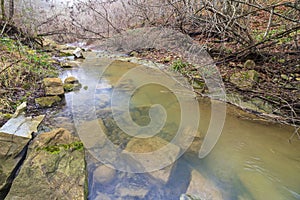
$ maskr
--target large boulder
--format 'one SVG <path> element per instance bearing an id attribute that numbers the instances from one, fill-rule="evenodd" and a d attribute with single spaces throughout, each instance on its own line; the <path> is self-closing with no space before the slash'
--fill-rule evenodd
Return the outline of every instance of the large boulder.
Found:
<path id="1" fill-rule="evenodd" d="M 4 199 L 18 170 L 24 159 L 27 145 L 31 139 L 33 132 L 37 132 L 37 128 L 41 122 L 44 118 L 44 115 L 33 117 L 25 117 L 24 112 L 26 109 L 26 103 L 22 103 L 16 110 L 14 114 L 11 119 L 6 122 L 0 129 L 0 199 Z"/>
<path id="2" fill-rule="evenodd" d="M 0 132 L 0 199 L 4 199 L 13 180 L 13 176 L 16 170 L 21 162 L 24 155 L 25 154 L 22 155 L 23 150 L 27 145 L 30 139 L 31 138 L 22 137 Z"/>
<path id="3" fill-rule="evenodd" d="M 254 70 L 249 70 L 247 71 L 243 71 L 234 73 L 230 78 L 230 82 L 240 89 L 243 90 L 251 90 L 255 83 L 257 83 L 259 78 L 259 73 Z"/>
<path id="4" fill-rule="evenodd" d="M 72 199 L 77 200 L 86 199 L 86 174 L 83 144 L 67 130 L 61 128 L 50 132 L 39 134 L 32 142 L 29 146 L 27 157 L 6 198 L 7 200 L 18 199 L 26 200 L 55 199 Z"/>
<path id="5" fill-rule="evenodd" d="M 64 94 L 64 90 L 62 80 L 59 78 L 45 78 L 43 81 L 43 82 L 45 89 L 45 94 L 48 96 L 62 95 Z"/>

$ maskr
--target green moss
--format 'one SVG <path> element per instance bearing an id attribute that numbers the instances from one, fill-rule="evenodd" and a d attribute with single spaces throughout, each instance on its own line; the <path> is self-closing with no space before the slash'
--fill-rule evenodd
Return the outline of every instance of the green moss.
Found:
<path id="1" fill-rule="evenodd" d="M 65 91 L 68 92 L 79 90 L 81 90 L 79 89 L 83 86 L 79 83 L 72 84 L 70 83 L 65 83 L 67 84 L 63 84 L 65 85 L 63 86 Z"/>
<path id="2" fill-rule="evenodd" d="M 57 96 L 50 96 L 48 97 L 43 97 L 37 98 L 35 99 L 35 103 L 41 107 L 51 107 L 52 105 L 61 101 L 61 98 Z"/>
<path id="3" fill-rule="evenodd" d="M 11 88 L 21 88 L 25 90 L 33 92 L 39 89 L 41 80 L 46 77 L 54 77 L 58 76 L 58 72 L 57 68 L 53 65 L 51 56 L 46 53 L 37 51 L 22 44 L 18 41 L 9 38 L 3 37 L 0 39 L 0 43 L 1 59 L 4 65 L 11 66 L 0 74 L 0 87 L 4 89 Z M 9 110 L 12 112 L 16 107 L 19 101 L 26 101 L 30 95 L 24 95 L 23 92 L 16 92 L 9 89 L 7 91 L 6 98 L 9 103 L 4 105 L 4 110 Z"/>
<path id="4" fill-rule="evenodd" d="M 171 66 L 174 71 L 182 72 L 184 69 L 185 68 L 188 66 L 188 63 L 185 62 L 180 59 L 178 59 L 174 61 L 173 62 Z"/>
<path id="5" fill-rule="evenodd" d="M 84 149 L 83 143 L 79 141 L 78 141 L 67 144 L 60 144 L 54 145 L 38 148 L 37 147 L 37 151 L 45 151 L 51 154 L 58 154 L 62 151 L 60 150 L 73 151 L 80 151 Z"/>
<path id="6" fill-rule="evenodd" d="M 9 120 L 13 115 L 9 113 L 1 113 L 0 111 L 0 117 L 4 118 L 5 120 Z"/>

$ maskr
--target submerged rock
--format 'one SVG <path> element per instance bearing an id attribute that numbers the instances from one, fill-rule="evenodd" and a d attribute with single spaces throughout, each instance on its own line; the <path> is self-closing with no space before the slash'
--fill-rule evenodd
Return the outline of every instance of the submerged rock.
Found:
<path id="1" fill-rule="evenodd" d="M 43 81 L 45 89 L 45 94 L 48 96 L 62 95 L 64 94 L 64 90 L 62 80 L 59 78 L 45 78 Z"/>
<path id="2" fill-rule="evenodd" d="M 119 197 L 120 195 L 120 199 L 145 199 L 146 196 L 149 191 L 147 189 L 134 186 L 131 186 L 127 187 L 121 187 L 116 189 L 116 193 Z"/>
<path id="3" fill-rule="evenodd" d="M 18 175 L 14 181 L 7 197 L 6 198 L 7 200 L 18 199 L 26 200 L 55 199 L 86 199 L 86 176 L 84 155 L 83 144 L 67 130 L 61 128 L 50 132 L 41 134 L 38 135 L 29 146 L 27 157 Z"/>
<path id="4" fill-rule="evenodd" d="M 159 170 L 155 171 L 149 173 L 152 177 L 161 181 L 165 184 L 169 181 L 173 167 L 174 167 L 175 163 L 173 164 L 171 164 L 171 165 Z"/>
<path id="5" fill-rule="evenodd" d="M 116 174 L 116 170 L 111 167 L 109 167 L 105 165 L 102 165 L 98 167 L 94 170 L 93 174 L 94 180 L 102 184 L 105 184 L 111 182 L 114 178 Z"/>
<path id="6" fill-rule="evenodd" d="M 251 90 L 255 83 L 258 82 L 259 74 L 259 73 L 254 70 L 249 70 L 247 71 L 243 71 L 235 73 L 230 77 L 230 82 L 240 89 L 243 90 Z"/>
<path id="7" fill-rule="evenodd" d="M 51 107 L 56 103 L 60 102 L 61 100 L 62 99 L 58 96 L 50 96 L 46 97 L 42 97 L 38 98 L 35 99 L 35 103 L 40 107 Z"/>
<path id="8" fill-rule="evenodd" d="M 142 167 L 143 167 L 145 171 L 151 170 L 152 171 L 164 165 L 167 166 L 167 165 L 172 163 L 178 158 L 180 151 L 180 147 L 177 146 L 157 136 L 153 136 L 155 137 L 145 138 L 137 138 L 135 137 L 130 140 L 127 145 L 124 151 L 125 152 L 136 153 L 134 154 L 138 157 L 132 157 L 137 160 Z M 148 152 L 151 157 L 146 156 Z"/>
<path id="9" fill-rule="evenodd" d="M 222 195 L 220 191 L 208 180 L 203 177 L 198 171 L 194 170 L 192 170 L 191 174 L 191 178 L 190 183 L 186 192 L 187 195 L 185 196 L 190 196 L 189 200 L 190 199 L 196 199 L 215 200 L 223 200 Z"/>

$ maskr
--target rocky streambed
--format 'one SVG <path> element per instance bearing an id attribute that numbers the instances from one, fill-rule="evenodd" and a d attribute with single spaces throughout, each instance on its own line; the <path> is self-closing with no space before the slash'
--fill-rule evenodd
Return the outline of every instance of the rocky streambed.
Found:
<path id="1" fill-rule="evenodd" d="M 127 92 L 135 88 L 136 80 L 130 78 L 120 81 L 122 76 L 141 64 L 150 67 L 157 67 L 157 64 L 135 58 L 91 52 L 84 53 L 85 60 L 76 61 L 77 65 L 64 70 L 59 78 L 44 80 L 45 94 L 45 101 L 35 100 L 40 107 L 60 106 L 48 109 L 46 116 L 26 117 L 21 113 L 27 109 L 20 108 L 13 119 L 20 118 L 20 128 L 27 124 L 31 127 L 27 133 L 17 135 L 18 130 L 7 135 L 8 130 L 1 129 L 1 166 L 0 170 L 1 184 L 0 197 L 8 199 L 150 199 L 251 199 L 277 198 L 292 199 L 299 196 L 297 173 L 299 145 L 299 141 L 295 140 L 290 144 L 287 139 L 293 129 L 287 126 L 283 126 L 262 120 L 231 106 L 227 106 L 227 118 L 221 137 L 214 149 L 205 159 L 199 159 L 198 154 L 210 122 L 210 100 L 200 98 L 198 103 L 201 115 L 198 128 L 189 148 L 184 150 L 179 146 L 172 146 L 171 151 L 160 155 L 154 160 L 142 159 L 140 163 L 126 158 L 124 162 L 116 162 L 124 152 L 143 153 L 155 151 L 170 143 L 176 134 L 181 116 L 180 107 L 174 96 L 167 88 L 154 84 L 138 89 L 131 97 L 130 116 L 137 125 L 146 126 L 151 120 L 149 114 L 151 105 L 160 104 L 166 108 L 167 116 L 164 127 L 153 137 L 145 139 L 131 136 L 119 127 L 113 113 L 115 102 L 120 103 L 125 99 L 122 93 L 113 96 L 113 91 L 118 87 Z M 167 159 L 176 160 L 162 169 L 133 174 L 132 170 L 155 165 Z M 111 149 L 107 141 L 118 147 L 118 151 Z M 99 126 L 103 133 L 102 137 L 97 131 Z M 144 75 L 138 74 L 140 80 L 145 79 Z M 54 98 L 54 103 L 47 101 Z M 194 120 L 191 114 L 189 121 Z M 65 84 L 73 84 L 71 88 Z M 118 109 L 115 114 L 121 114 Z"/>

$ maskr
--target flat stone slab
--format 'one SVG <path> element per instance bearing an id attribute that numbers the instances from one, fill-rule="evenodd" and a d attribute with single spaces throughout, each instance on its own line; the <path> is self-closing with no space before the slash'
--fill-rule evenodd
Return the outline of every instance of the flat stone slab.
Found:
<path id="1" fill-rule="evenodd" d="M 12 180 L 11 176 L 13 172 L 22 158 L 22 156 L 19 156 L 25 147 L 28 143 L 30 139 L 31 138 L 21 137 L 1 132 L 0 133 L 0 199 L 3 199 L 5 195 L 5 188 L 9 187 L 10 183 Z"/>
<path id="2" fill-rule="evenodd" d="M 82 200 L 86 199 L 86 186 L 86 173 L 83 144 L 67 130 L 60 128 L 51 132 L 39 134 L 32 142 L 29 146 L 27 157 L 6 198 L 8 200 L 13 200 L 17 199 L 28 200 L 54 199 L 69 200 L 69 199 L 76 200 Z"/>
<path id="3" fill-rule="evenodd" d="M 22 114 L 15 118 L 12 118 L 8 121 L 0 128 L 0 132 L 2 132 L 13 135 L 28 138 L 32 138 L 32 135 L 30 135 L 34 132 L 37 132 L 37 128 L 42 121 L 44 119 L 45 115 L 41 115 L 36 117 L 24 117 L 26 116 Z"/>

